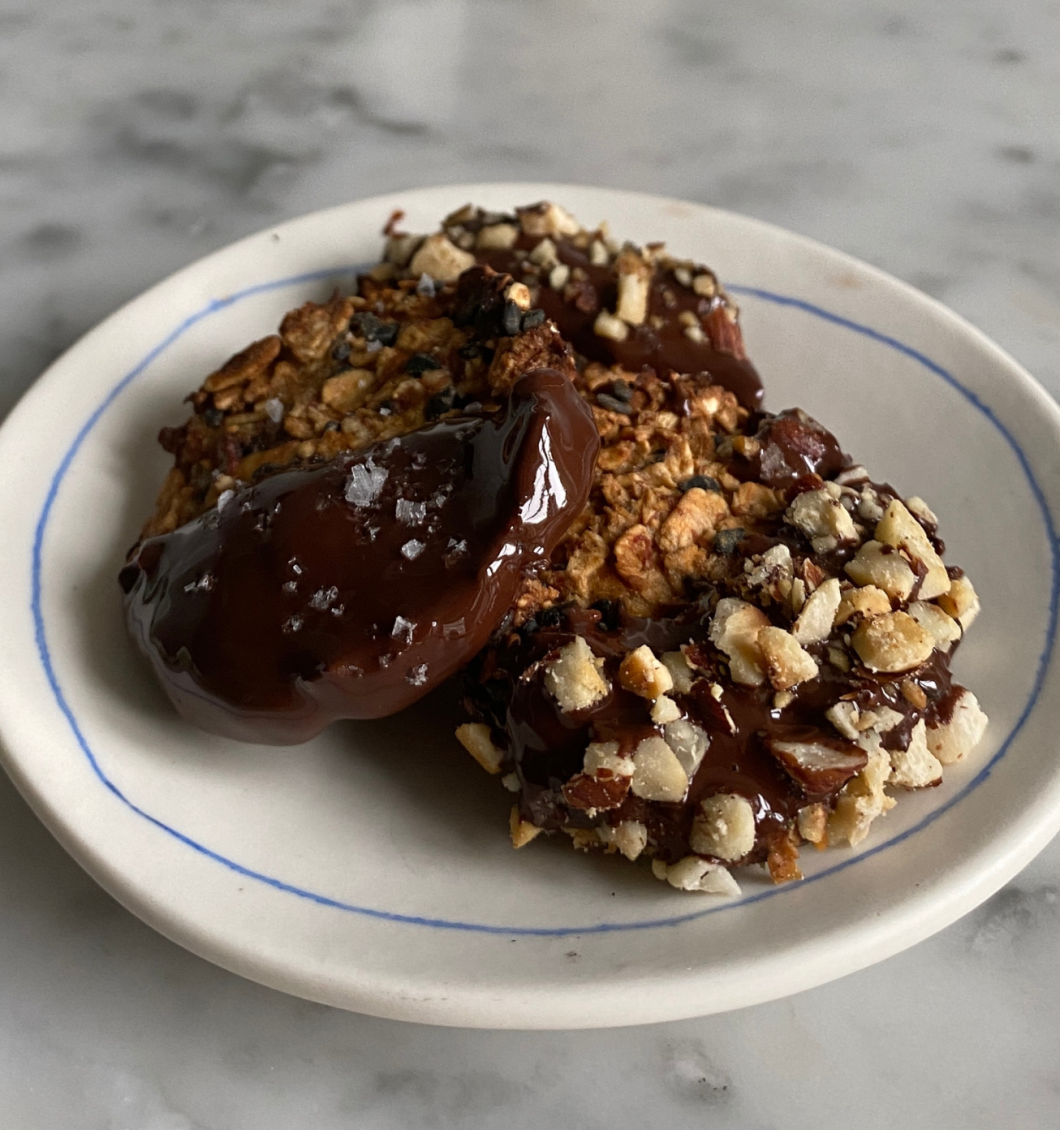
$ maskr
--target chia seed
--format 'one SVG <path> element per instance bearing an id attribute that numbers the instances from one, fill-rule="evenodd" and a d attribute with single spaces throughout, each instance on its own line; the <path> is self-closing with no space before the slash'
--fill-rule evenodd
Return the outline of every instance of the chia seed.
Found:
<path id="1" fill-rule="evenodd" d="M 738 545 L 745 535 L 745 531 L 742 527 L 718 531 L 714 536 L 713 543 L 714 551 L 722 555 L 730 555 L 734 553 Z"/>
<path id="2" fill-rule="evenodd" d="M 713 477 L 701 475 L 695 475 L 679 483 L 678 488 L 682 494 L 693 488 L 699 488 L 707 491 L 720 492 L 721 487 L 718 481 Z"/>
<path id="3" fill-rule="evenodd" d="M 405 362 L 405 372 L 412 376 L 421 376 L 426 372 L 437 370 L 445 367 L 438 360 L 429 354 L 423 353 L 415 353 Z"/>

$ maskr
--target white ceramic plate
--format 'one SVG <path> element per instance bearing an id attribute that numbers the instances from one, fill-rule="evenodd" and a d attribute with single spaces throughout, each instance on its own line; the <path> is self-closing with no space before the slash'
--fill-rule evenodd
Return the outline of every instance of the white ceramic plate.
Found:
<path id="1" fill-rule="evenodd" d="M 0 722 L 5 767 L 38 814 L 76 859 L 121 902 L 170 938 L 233 971 L 304 997 L 390 1017 L 478 1027 L 566 1027 L 632 1024 L 725 1010 L 804 989 L 881 959 L 938 930 L 994 892 L 1044 845 L 1060 824 L 1060 768 L 1054 755 L 1060 704 L 1053 653 L 1057 614 L 1060 411 L 1015 362 L 957 317 L 910 288 L 844 255 L 758 222 L 691 204 L 608 190 L 529 184 L 457 186 L 401 193 L 320 212 L 251 237 L 176 274 L 115 314 L 59 360 L 26 396 L 0 432 L 0 563 L 5 581 Z M 985 743 L 935 790 L 905 795 L 860 848 L 804 854 L 806 881 L 778 888 L 746 876 L 738 903 L 672 891 L 643 868 L 540 841 L 515 855 L 506 836 L 509 796 L 454 745 L 444 706 L 429 701 L 403 716 L 371 724 L 341 724 L 303 748 L 254 748 L 199 733 L 180 722 L 125 637 L 116 574 L 167 468 L 156 430 L 183 418 L 182 397 L 232 351 L 272 330 L 285 310 L 350 282 L 354 268 L 378 257 L 382 222 L 398 206 L 421 231 L 469 199 L 499 209 L 545 197 L 559 200 L 588 224 L 606 218 L 621 237 L 667 240 L 672 249 L 713 264 L 743 305 L 745 334 L 774 410 L 797 404 L 819 417 L 878 478 L 925 497 L 938 512 L 949 555 L 973 576 L 985 606 L 955 665 L 992 718 Z"/>

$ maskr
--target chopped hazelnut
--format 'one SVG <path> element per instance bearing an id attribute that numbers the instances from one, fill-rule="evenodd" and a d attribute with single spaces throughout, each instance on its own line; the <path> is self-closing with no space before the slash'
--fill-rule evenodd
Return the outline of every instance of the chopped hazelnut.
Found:
<path id="1" fill-rule="evenodd" d="M 477 233 L 476 246 L 482 250 L 510 250 L 515 244 L 519 235 L 519 229 L 514 225 L 507 223 L 500 223 L 484 227 Z"/>
<path id="2" fill-rule="evenodd" d="M 926 572 L 921 581 L 918 597 L 922 600 L 931 600 L 948 592 L 951 584 L 946 568 L 925 531 L 901 501 L 893 500 L 889 505 L 883 517 L 876 527 L 874 535 L 876 541 L 901 549 L 923 566 Z"/>
<path id="3" fill-rule="evenodd" d="M 528 255 L 529 261 L 548 270 L 559 264 L 556 245 L 552 240 L 546 237 L 539 242 Z"/>
<path id="4" fill-rule="evenodd" d="M 548 278 L 549 285 L 552 289 L 561 290 L 565 287 L 570 277 L 570 266 L 561 263 L 551 269 Z"/>
<path id="5" fill-rule="evenodd" d="M 710 743 L 709 735 L 698 725 L 686 719 L 678 719 L 666 724 L 664 728 L 665 741 L 678 759 L 690 780 L 692 779 L 703 759 Z"/>
<path id="6" fill-rule="evenodd" d="M 632 758 L 619 756 L 619 742 L 605 742 L 603 743 L 590 743 L 586 749 L 583 760 L 583 770 L 587 774 L 596 776 L 600 770 L 605 769 L 615 776 L 632 776 L 633 770 Z"/>
<path id="7" fill-rule="evenodd" d="M 936 646 L 944 651 L 961 638 L 962 631 L 958 622 L 936 605 L 919 601 L 909 605 L 908 612 L 919 624 L 933 636 Z"/>
<path id="8" fill-rule="evenodd" d="M 818 587 L 807 599 L 793 627 L 793 636 L 802 645 L 823 641 L 830 635 L 841 600 L 840 581 L 836 578 L 829 578 Z"/>
<path id="9" fill-rule="evenodd" d="M 927 743 L 925 722 L 921 719 L 912 730 L 907 750 L 890 750 L 891 770 L 890 783 L 911 789 L 925 787 L 939 783 L 942 778 L 942 765 L 929 749 Z"/>
<path id="10" fill-rule="evenodd" d="M 515 304 L 518 309 L 525 312 L 530 309 L 531 303 L 531 295 L 528 287 L 523 282 L 513 282 L 505 289 L 505 298 L 509 301 Z"/>
<path id="11" fill-rule="evenodd" d="M 456 728 L 456 737 L 464 747 L 485 770 L 492 774 L 500 773 L 504 752 L 493 743 L 489 726 L 482 723 L 464 723 Z"/>
<path id="12" fill-rule="evenodd" d="M 564 209 L 558 205 L 550 202 L 546 202 L 533 208 L 522 209 L 519 216 L 522 229 L 527 235 L 537 236 L 576 235 L 580 230 L 577 221 Z"/>
<path id="13" fill-rule="evenodd" d="M 891 772 L 890 760 L 885 750 L 878 748 L 868 753 L 868 760 L 864 768 L 844 786 L 828 819 L 827 834 L 830 843 L 849 842 L 853 847 L 864 839 L 873 821 L 894 806 L 895 801 L 883 791 Z"/>
<path id="14" fill-rule="evenodd" d="M 614 826 L 603 825 L 597 830 L 602 841 L 617 850 L 630 861 L 637 860 L 647 845 L 647 830 L 645 825 L 638 821 L 623 821 Z"/>
<path id="15" fill-rule="evenodd" d="M 729 658 L 731 673 L 734 681 L 746 685 L 759 685 L 766 680 L 762 653 L 757 643 L 759 631 L 769 626 L 768 618 L 756 607 L 736 598 L 726 597 L 719 601 L 715 612 L 710 631 L 711 642 Z"/>
<path id="16" fill-rule="evenodd" d="M 618 341 L 624 341 L 629 333 L 629 328 L 626 322 L 607 311 L 602 309 L 599 313 L 594 323 L 594 332 L 599 336 Z"/>
<path id="17" fill-rule="evenodd" d="M 519 849 L 533 840 L 543 829 L 521 818 L 517 807 L 512 807 L 509 824 L 511 839 L 514 848 Z"/>
<path id="18" fill-rule="evenodd" d="M 798 829 L 804 840 L 819 846 L 827 845 L 827 831 L 828 811 L 822 803 L 816 803 L 799 809 L 797 816 Z"/>
<path id="19" fill-rule="evenodd" d="M 852 741 L 856 741 L 860 732 L 859 722 L 860 718 L 860 713 L 856 703 L 849 701 L 838 701 L 825 712 L 825 716 L 842 736 Z"/>
<path id="20" fill-rule="evenodd" d="M 841 490 L 836 484 L 829 482 L 823 488 L 798 495 L 786 512 L 787 520 L 809 537 L 815 552 L 827 552 L 841 542 L 849 542 L 857 539 L 857 530 L 850 515 L 839 501 Z"/>
<path id="21" fill-rule="evenodd" d="M 831 793 L 864 767 L 866 761 L 865 752 L 852 743 L 830 738 L 822 732 L 816 740 L 795 741 L 766 738 L 765 743 L 770 752 L 787 772 L 809 795 Z"/>
<path id="22" fill-rule="evenodd" d="M 641 325 L 647 317 L 648 302 L 652 272 L 650 265 L 633 249 L 627 248 L 620 253 L 615 262 L 618 278 L 618 295 L 615 314 L 630 325 Z"/>
<path id="23" fill-rule="evenodd" d="M 944 611 L 959 622 L 965 630 L 969 627 L 980 611 L 980 602 L 971 582 L 967 576 L 962 576 L 952 581 L 948 592 L 938 597 L 937 603 Z"/>
<path id="24" fill-rule="evenodd" d="M 730 862 L 743 858 L 753 849 L 755 841 L 755 819 L 751 804 L 745 797 L 735 794 L 719 793 L 700 801 L 692 826 L 689 843 L 694 852 Z"/>
<path id="25" fill-rule="evenodd" d="M 766 626 L 759 631 L 757 641 L 763 660 L 766 672 L 774 688 L 781 691 L 786 690 L 802 682 L 815 678 L 819 670 L 816 662 L 789 631 L 776 627 Z"/>
<path id="26" fill-rule="evenodd" d="M 691 691 L 692 683 L 694 679 L 694 672 L 683 653 L 679 651 L 662 653 L 660 659 L 670 673 L 673 684 L 672 690 L 678 694 L 687 694 Z"/>
<path id="27" fill-rule="evenodd" d="M 656 699 L 651 710 L 651 719 L 655 725 L 665 725 L 681 718 L 681 709 L 673 699 L 664 694 Z"/>
<path id="28" fill-rule="evenodd" d="M 603 660 L 595 657 L 585 639 L 577 635 L 573 640 L 562 648 L 545 670 L 545 686 L 553 695 L 564 712 L 586 709 L 607 695 L 611 688 L 602 674 Z"/>
<path id="29" fill-rule="evenodd" d="M 874 585 L 868 584 L 861 587 L 849 590 L 843 593 L 836 615 L 834 626 L 841 626 L 856 615 L 866 619 L 892 611 L 891 600 L 887 593 Z"/>
<path id="30" fill-rule="evenodd" d="M 844 566 L 847 575 L 859 586 L 872 586 L 881 590 L 894 600 L 905 601 L 911 594 L 916 582 L 916 577 L 910 564 L 898 551 L 875 540 L 870 540 L 862 545 L 853 559 Z"/>
<path id="31" fill-rule="evenodd" d="M 446 282 L 453 281 L 466 270 L 474 266 L 476 261 L 474 255 L 459 248 L 442 234 L 433 234 L 426 238 L 413 256 L 409 264 L 409 272 L 417 276 L 425 274 L 434 280 Z"/>
<path id="32" fill-rule="evenodd" d="M 683 799 L 688 787 L 688 776 L 674 752 L 662 738 L 653 736 L 640 741 L 634 753 L 634 771 L 630 790 L 637 796 L 650 801 L 676 802 Z"/>
<path id="33" fill-rule="evenodd" d="M 667 667 L 656 658 L 648 645 L 641 645 L 623 658 L 618 675 L 619 682 L 623 688 L 641 697 L 654 700 L 673 689 L 673 680 Z"/>
<path id="34" fill-rule="evenodd" d="M 739 885 L 728 870 L 720 865 L 708 862 L 694 855 L 690 855 L 665 868 L 665 879 L 675 888 L 688 891 L 698 891 L 726 896 L 738 896 L 740 892 Z"/>
<path id="35" fill-rule="evenodd" d="M 852 644 L 862 661 L 870 670 L 894 673 L 910 670 L 924 662 L 934 650 L 934 637 L 905 612 L 898 611 L 884 614 L 861 623 L 853 634 Z"/>
<path id="36" fill-rule="evenodd" d="M 928 750 L 944 765 L 959 761 L 979 743 L 986 729 L 989 720 L 980 707 L 975 695 L 963 689 L 952 707 L 948 721 L 928 730 L 926 735 Z"/>

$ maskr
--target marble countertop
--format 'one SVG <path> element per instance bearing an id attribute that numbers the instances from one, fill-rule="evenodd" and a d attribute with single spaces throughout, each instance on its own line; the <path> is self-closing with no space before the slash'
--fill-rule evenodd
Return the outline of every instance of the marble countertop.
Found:
<path id="1" fill-rule="evenodd" d="M 731 6 L 686 0 L 145 0 L 53 0 L 47 6 L 0 0 L 0 415 L 60 351 L 125 300 L 198 256 L 282 218 L 382 191 L 459 180 L 560 180 L 646 190 L 730 207 L 836 245 L 924 289 L 972 320 L 1060 395 L 1060 67 L 1060 7 L 1052 0 L 971 0 L 958 4 L 757 0 Z M 649 1027 L 573 1034 L 449 1031 L 366 1018 L 287 997 L 224 972 L 169 943 L 120 908 L 62 852 L 4 778 L 0 783 L 0 1119 L 11 1130 L 270 1130 L 282 1128 L 621 1126 L 810 1130 L 833 1126 L 934 1128 L 1055 1127 L 1060 1121 L 1060 844 L 1055 843 L 1008 886 L 967 918 L 895 959 L 796 997 L 717 1017 Z"/>

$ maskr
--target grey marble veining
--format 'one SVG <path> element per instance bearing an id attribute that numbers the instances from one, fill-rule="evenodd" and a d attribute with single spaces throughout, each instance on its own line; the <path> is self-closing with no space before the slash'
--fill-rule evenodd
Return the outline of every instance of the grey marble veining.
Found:
<path id="1" fill-rule="evenodd" d="M 54 0 L 48 5 L 0 0 L 0 413 L 5 412 L 47 363 L 117 305 L 198 256 L 281 218 L 384 190 L 460 180 L 553 179 L 656 191 L 734 208 L 839 246 L 923 288 L 975 322 L 1060 395 L 1060 5 L 1053 0 L 964 0 L 959 4 L 757 0 L 730 6 L 689 0 L 302 0 Z M 160 938 L 113 903 L 66 857 L 3 779 L 0 805 L 0 1125 L 18 1130 L 271 1130 L 282 1127 L 582 1127 L 883 1128 L 1055 1127 L 1060 1121 L 1060 846 L 1055 844 L 980 910 L 913 950 L 833 985 L 735 1014 L 639 1029 L 571 1034 L 451 1032 L 373 1020 L 290 999 L 222 972 Z"/>

